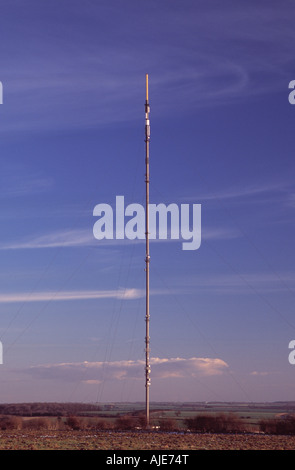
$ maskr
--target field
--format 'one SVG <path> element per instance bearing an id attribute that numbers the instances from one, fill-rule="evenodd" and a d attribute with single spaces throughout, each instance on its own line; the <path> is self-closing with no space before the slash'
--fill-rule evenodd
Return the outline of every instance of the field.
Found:
<path id="1" fill-rule="evenodd" d="M 267 423 L 274 421 L 281 424 L 288 423 L 295 423 L 295 403 L 284 403 L 181 403 L 154 403 L 151 407 L 151 429 L 147 430 L 143 426 L 143 403 L 79 404 L 36 403 L 30 404 L 10 404 L 0 405 L 0 450 L 95 450 L 108 451 L 137 450 L 171 451 L 186 450 L 295 450 L 295 428 L 278 427 L 275 432 L 262 432 L 261 427 L 261 420 Z M 208 419 L 220 417 L 221 421 L 212 421 L 226 426 L 239 423 L 239 427 L 226 432 L 212 430 L 208 432 L 205 428 L 201 430 L 189 429 L 196 417 L 208 426 Z"/>
<path id="2" fill-rule="evenodd" d="M 0 433 L 0 450 L 110 450 L 114 451 L 123 450 L 159 450 L 163 451 L 192 450 L 295 450 L 295 436 L 273 436 L 252 434 L 246 435 L 239 434 L 235 435 L 205 434 L 155 433 L 102 431 L 98 432 L 80 431 L 62 431 L 45 433 L 40 431 L 20 432 L 22 431 L 12 432 L 6 431 Z"/>

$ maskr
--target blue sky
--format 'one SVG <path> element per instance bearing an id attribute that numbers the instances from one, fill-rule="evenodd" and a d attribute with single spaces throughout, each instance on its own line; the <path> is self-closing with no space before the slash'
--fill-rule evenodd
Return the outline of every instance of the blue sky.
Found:
<path id="1" fill-rule="evenodd" d="M 294 136 L 295 107 L 288 102 L 288 83 L 295 79 L 294 42 L 295 5 L 292 1 L 189 0 L 151 1 L 68 1 L 2 0 L 0 22 L 0 79 L 3 85 L 3 103 L 0 107 L 0 219 L 1 223 L 0 242 L 0 337 L 3 347 L 0 401 L 122 401 L 144 400 L 145 275 L 144 271 L 145 243 L 126 240 L 97 241 L 93 235 L 93 208 L 100 203 L 114 204 L 117 195 L 124 195 L 126 203 L 144 203 L 144 123 L 145 73 L 149 73 L 149 95 L 151 108 L 150 189 L 152 203 L 202 204 L 202 245 L 197 251 L 183 251 L 180 241 L 151 242 L 151 401 L 243 400 L 252 401 L 294 400 L 295 369 L 288 361 L 288 343 L 295 338 L 294 301 L 294 237 L 295 233 Z"/>

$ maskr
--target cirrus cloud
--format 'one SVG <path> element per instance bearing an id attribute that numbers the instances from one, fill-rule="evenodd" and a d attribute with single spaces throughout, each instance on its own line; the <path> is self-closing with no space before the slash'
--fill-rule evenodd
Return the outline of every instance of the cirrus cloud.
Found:
<path id="1" fill-rule="evenodd" d="M 125 289 L 121 288 L 116 290 L 101 290 L 57 291 L 56 292 L 52 291 L 29 293 L 21 292 L 23 293 L 4 293 L 0 294 L 0 303 L 38 302 L 61 301 L 66 301 L 100 299 L 114 299 L 130 300 L 140 298 L 144 296 L 144 291 L 136 288 L 127 288 Z"/>

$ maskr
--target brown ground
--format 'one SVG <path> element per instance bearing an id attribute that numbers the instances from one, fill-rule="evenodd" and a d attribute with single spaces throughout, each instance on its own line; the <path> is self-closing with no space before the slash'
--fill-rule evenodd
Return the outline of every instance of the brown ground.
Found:
<path id="1" fill-rule="evenodd" d="M 96 431 L 10 431 L 0 431 L 0 450 L 159 450 L 164 451 L 171 450 L 295 450 L 295 436 L 273 436 L 258 434 L 225 435 L 219 434 L 161 433 Z"/>

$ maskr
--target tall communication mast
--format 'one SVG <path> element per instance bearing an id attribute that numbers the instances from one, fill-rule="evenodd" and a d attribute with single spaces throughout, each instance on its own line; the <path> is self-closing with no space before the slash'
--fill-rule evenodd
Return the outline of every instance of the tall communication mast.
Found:
<path id="1" fill-rule="evenodd" d="M 150 262 L 149 245 L 149 184 L 150 180 L 149 171 L 149 154 L 150 132 L 150 125 L 149 114 L 150 110 L 148 92 L 148 74 L 146 74 L 146 90 L 145 113 L 145 132 L 146 154 L 145 160 L 146 170 L 145 176 L 146 192 L 145 228 L 146 246 L 145 268 L 146 274 L 146 318 L 145 316 L 146 324 L 145 351 L 146 355 L 145 376 L 146 398 L 146 426 L 149 427 L 149 398 L 150 376 L 150 348 L 149 325 L 150 318 L 149 307 L 149 266 Z"/>

